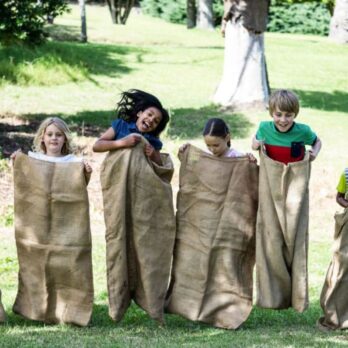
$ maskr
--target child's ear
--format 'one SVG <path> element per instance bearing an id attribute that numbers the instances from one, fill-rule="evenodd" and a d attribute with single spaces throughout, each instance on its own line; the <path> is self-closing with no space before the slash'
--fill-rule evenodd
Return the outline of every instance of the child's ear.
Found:
<path id="1" fill-rule="evenodd" d="M 225 138 L 226 142 L 227 142 L 231 140 L 231 138 L 230 134 L 227 134 Z"/>
<path id="2" fill-rule="evenodd" d="M 137 118 L 139 118 L 142 114 L 143 111 L 139 111 L 137 114 Z"/>

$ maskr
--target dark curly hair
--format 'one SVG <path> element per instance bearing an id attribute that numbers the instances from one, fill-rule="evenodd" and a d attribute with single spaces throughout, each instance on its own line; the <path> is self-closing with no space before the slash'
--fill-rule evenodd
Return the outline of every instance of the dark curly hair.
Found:
<path id="1" fill-rule="evenodd" d="M 117 118 L 123 119 L 127 122 L 136 122 L 138 113 L 147 109 L 147 108 L 154 107 L 161 112 L 162 118 L 156 129 L 149 133 L 158 137 L 160 133 L 164 130 L 166 126 L 169 121 L 169 115 L 166 109 L 164 109 L 160 101 L 153 95 L 143 91 L 135 89 L 131 89 L 122 93 L 121 98 L 116 107 Z"/>
<path id="2" fill-rule="evenodd" d="M 229 128 L 228 127 L 224 120 L 220 118 L 210 118 L 206 123 L 204 128 L 203 131 L 203 136 L 209 135 L 210 136 L 214 136 L 224 138 L 228 135 L 230 134 Z M 231 145 L 231 141 L 229 140 L 227 144 L 229 148 Z"/>

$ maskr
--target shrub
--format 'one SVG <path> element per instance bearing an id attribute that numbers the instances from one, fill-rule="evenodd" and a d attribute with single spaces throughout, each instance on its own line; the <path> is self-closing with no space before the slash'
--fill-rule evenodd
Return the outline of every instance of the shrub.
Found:
<path id="1" fill-rule="evenodd" d="M 23 42 L 33 44 L 41 43 L 45 38 L 44 27 L 47 17 L 49 16 L 53 18 L 67 10 L 67 0 L 0 0 L 0 42 L 4 44 L 9 44 L 19 42 Z"/>
<path id="2" fill-rule="evenodd" d="M 269 18 L 267 29 L 272 32 L 292 33 L 327 35 L 329 30 L 330 17 L 330 13 L 327 7 L 323 4 L 315 2 L 311 3 L 304 3 L 276 5 L 270 7 Z"/>

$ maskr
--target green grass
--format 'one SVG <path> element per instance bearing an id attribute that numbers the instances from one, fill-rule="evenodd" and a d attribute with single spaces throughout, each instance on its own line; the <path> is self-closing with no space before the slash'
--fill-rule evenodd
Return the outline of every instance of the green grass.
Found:
<path id="1" fill-rule="evenodd" d="M 13 235 L 3 226 L 12 222 L 12 206 L 5 207 L 0 222 L 0 286 L 9 316 L 8 324 L 0 327 L 0 347 L 136 347 L 140 346 L 151 347 L 268 347 L 272 346 L 293 347 L 347 347 L 348 333 L 339 331 L 328 334 L 321 333 L 314 326 L 321 313 L 319 296 L 331 255 L 334 211 L 339 209 L 335 202 L 335 188 L 341 171 L 347 165 L 348 101 L 348 66 L 346 62 L 348 46 L 334 44 L 323 37 L 280 34 L 266 34 L 266 52 L 271 88 L 291 88 L 299 94 L 302 107 L 297 121 L 310 124 L 323 141 L 323 150 L 313 164 L 310 188 L 310 242 L 309 257 L 310 307 L 303 315 L 290 310 L 276 311 L 254 308 L 249 318 L 242 328 L 234 332 L 218 329 L 166 314 L 167 327 L 159 327 L 141 310 L 133 304 L 122 322 L 115 324 L 108 318 L 105 263 L 105 242 L 102 232 L 93 236 L 93 252 L 95 295 L 95 305 L 90 327 L 50 326 L 23 320 L 10 312 L 16 294 L 18 265 Z M 188 30 L 183 26 L 166 23 L 158 19 L 132 14 L 126 26 L 112 26 L 106 7 L 87 6 L 89 44 L 85 45 L 78 43 L 79 27 L 78 8 L 74 6 L 72 12 L 56 20 L 56 24 L 48 28 L 55 39 L 34 50 L 22 47 L 0 47 L 0 116 L 25 118 L 30 123 L 51 115 L 60 115 L 72 126 L 77 135 L 81 132 L 81 124 L 92 128 L 95 136 L 109 126 L 119 94 L 123 90 L 135 87 L 153 92 L 171 112 L 172 119 L 164 137 L 165 150 L 173 154 L 177 176 L 179 165 L 175 155 L 180 144 L 189 141 L 199 146 L 204 146 L 200 135 L 205 119 L 222 114 L 211 103 L 211 96 L 221 76 L 223 56 L 223 41 L 218 32 L 207 32 L 199 30 Z M 250 139 L 259 121 L 269 117 L 267 112 L 226 113 L 222 115 L 230 125 L 233 137 L 232 145 L 241 150 L 250 151 Z M 8 166 L 7 160 L 0 159 L 0 175 Z M 23 132 L 27 134 L 30 130 L 24 127 Z M 179 185 L 175 180 L 174 189 Z"/>

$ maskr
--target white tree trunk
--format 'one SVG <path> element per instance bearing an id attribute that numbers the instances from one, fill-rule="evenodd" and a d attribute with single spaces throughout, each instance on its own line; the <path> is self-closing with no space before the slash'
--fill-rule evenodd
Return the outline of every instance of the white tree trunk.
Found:
<path id="1" fill-rule="evenodd" d="M 333 17 L 331 18 L 330 29 L 329 38 L 339 43 L 348 43 L 348 0 L 336 0 Z"/>
<path id="2" fill-rule="evenodd" d="M 80 11 L 81 21 L 81 41 L 85 43 L 86 41 L 87 43 L 87 28 L 86 15 L 85 0 L 79 0 Z"/>
<path id="3" fill-rule="evenodd" d="M 264 52 L 264 34 L 255 34 L 247 29 L 241 24 L 228 21 L 225 33 L 225 49 L 223 75 L 220 83 L 213 98 L 215 103 L 228 107 L 264 106 L 268 103 L 269 92 L 268 88 L 266 66 Z"/>
<path id="4" fill-rule="evenodd" d="M 212 0 L 199 0 L 198 4 L 197 23 L 197 27 L 204 29 L 214 30 L 213 19 Z"/>

